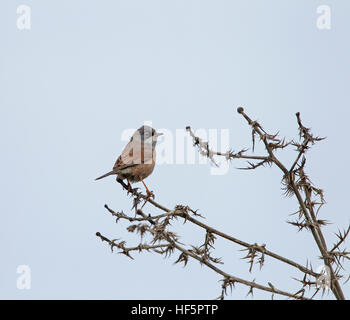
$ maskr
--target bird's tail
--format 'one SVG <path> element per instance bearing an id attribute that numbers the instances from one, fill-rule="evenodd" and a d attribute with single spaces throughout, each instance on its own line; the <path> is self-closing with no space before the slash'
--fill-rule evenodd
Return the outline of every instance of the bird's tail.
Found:
<path id="1" fill-rule="evenodd" d="M 110 175 L 116 174 L 116 172 L 112 170 L 112 171 L 109 172 L 95 179 L 95 181 L 106 177 Z"/>

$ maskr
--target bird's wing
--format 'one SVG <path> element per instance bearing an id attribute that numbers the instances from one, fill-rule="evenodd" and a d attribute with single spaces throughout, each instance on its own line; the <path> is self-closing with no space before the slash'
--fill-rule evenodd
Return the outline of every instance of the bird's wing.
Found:
<path id="1" fill-rule="evenodd" d="M 119 156 L 115 163 L 113 167 L 113 171 L 116 172 L 117 172 L 124 169 L 136 166 L 138 164 L 136 163 L 131 162 L 129 163 L 124 163 L 122 159 L 122 156 Z"/>
<path id="2" fill-rule="evenodd" d="M 122 153 L 118 158 L 115 163 L 113 169 L 115 171 L 121 170 L 141 164 L 146 163 L 151 163 L 154 155 L 153 154 L 152 146 L 148 146 L 147 144 L 142 144 L 138 142 L 131 139 L 122 152 Z"/>

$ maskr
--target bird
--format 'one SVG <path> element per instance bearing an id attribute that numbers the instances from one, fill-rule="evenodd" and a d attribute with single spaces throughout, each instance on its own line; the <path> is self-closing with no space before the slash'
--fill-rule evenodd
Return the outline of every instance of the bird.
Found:
<path id="1" fill-rule="evenodd" d="M 131 187 L 131 183 L 138 182 L 142 182 L 145 188 L 148 197 L 154 197 L 154 195 L 147 187 L 143 180 L 147 178 L 154 170 L 156 157 L 155 147 L 159 136 L 163 135 L 163 133 L 157 132 L 151 126 L 143 125 L 134 133 L 120 155 L 115 162 L 112 171 L 109 172 L 95 179 L 96 181 L 111 175 L 117 175 L 117 179 L 123 180 L 126 179 L 128 183 L 129 191 Z"/>

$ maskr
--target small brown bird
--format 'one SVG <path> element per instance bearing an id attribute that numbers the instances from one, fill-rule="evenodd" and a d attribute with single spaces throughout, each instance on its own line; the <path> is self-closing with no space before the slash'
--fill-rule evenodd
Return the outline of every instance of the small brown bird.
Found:
<path id="1" fill-rule="evenodd" d="M 117 159 L 113 167 L 113 170 L 95 179 L 98 180 L 111 175 L 117 175 L 120 180 L 127 179 L 129 188 L 131 188 L 131 183 L 137 182 L 141 181 L 145 187 L 148 196 L 154 197 L 153 193 L 149 191 L 143 180 L 149 176 L 154 170 L 156 155 L 155 148 L 158 136 L 162 135 L 164 133 L 157 133 L 151 126 L 143 126 L 136 130 L 135 132 L 121 154 Z"/>

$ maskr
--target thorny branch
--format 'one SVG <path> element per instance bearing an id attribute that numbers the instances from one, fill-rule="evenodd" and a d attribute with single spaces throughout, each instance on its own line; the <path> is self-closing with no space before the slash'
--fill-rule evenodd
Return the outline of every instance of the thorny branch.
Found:
<path id="1" fill-rule="evenodd" d="M 116 221 L 125 220 L 131 223 L 126 229 L 130 232 L 136 232 L 143 240 L 147 235 L 151 238 L 150 243 L 141 243 L 137 246 L 127 248 L 125 241 L 110 240 L 99 233 L 95 234 L 108 243 L 112 250 L 116 247 L 123 254 L 133 259 L 129 252 L 134 251 L 149 251 L 169 257 L 176 251 L 181 252 L 175 264 L 182 262 L 187 265 L 189 258 L 192 258 L 223 276 L 220 299 L 224 299 L 229 287 L 231 291 L 237 282 L 249 287 L 248 294 L 253 294 L 253 288 L 272 293 L 272 299 L 275 294 L 297 299 L 309 299 L 304 296 L 306 287 L 316 289 L 310 299 L 315 297 L 322 287 L 322 295 L 325 290 L 324 275 L 313 271 L 311 263 L 304 266 L 267 249 L 265 244 L 260 245 L 245 242 L 205 224 L 196 218 L 202 217 L 198 212 L 187 206 L 177 205 L 173 210 L 169 209 L 134 189 L 130 190 L 124 182 L 116 179 L 133 198 L 134 217 L 129 216 L 122 212 L 116 212 L 105 205 L 105 207 L 112 216 L 116 217 Z M 350 253 L 345 249 L 340 249 L 350 233 L 350 226 L 345 230 L 336 234 L 338 241 L 334 244 L 332 249 L 328 250 L 321 228 L 329 222 L 318 218 L 319 211 L 325 203 L 323 190 L 315 187 L 305 173 L 306 153 L 313 144 L 324 139 L 312 135 L 311 131 L 302 124 L 300 113 L 296 114 L 299 131 L 299 141 L 280 139 L 277 134 L 268 134 L 259 123 L 250 119 L 242 107 L 236 110 L 246 119 L 252 130 L 252 148 L 253 154 L 257 135 L 263 143 L 268 154 L 259 156 L 246 154 L 249 149 L 243 149 L 237 153 L 232 150 L 221 152 L 210 149 L 209 143 L 197 137 L 189 126 L 186 128 L 193 140 L 194 145 L 198 148 L 200 154 L 208 158 L 216 166 L 215 156 L 222 156 L 227 160 L 242 159 L 248 160 L 248 166 L 240 169 L 253 170 L 266 165 L 276 165 L 283 173 L 282 182 L 286 196 L 296 196 L 300 208 L 294 213 L 298 216 L 296 221 L 288 222 L 292 225 L 298 227 L 299 231 L 304 229 L 310 231 L 320 251 L 322 258 L 330 273 L 330 280 L 328 285 L 337 299 L 345 299 L 338 280 L 342 277 L 339 272 L 344 269 L 342 264 L 344 260 L 350 260 Z M 256 262 L 262 269 L 266 256 L 270 257 L 297 269 L 303 273 L 302 280 L 295 279 L 303 285 L 298 292 L 292 293 L 280 290 L 270 283 L 266 286 L 239 278 L 220 269 L 216 266 L 223 263 L 221 258 L 213 257 L 214 245 L 217 236 L 243 247 L 247 254 L 242 259 L 248 260 L 250 273 Z M 205 231 L 204 242 L 201 246 L 191 246 L 187 249 L 179 240 L 180 236 L 169 230 L 172 221 L 179 219 L 191 223 Z M 275 156 L 275 150 L 284 149 L 289 146 L 294 146 L 298 154 L 289 169 Z M 155 215 L 146 215 L 142 210 L 147 202 L 164 213 Z M 141 210 L 137 206 L 144 200 Z"/>
<path id="2" fill-rule="evenodd" d="M 178 217 L 182 218 L 185 222 L 188 221 L 200 227 L 206 231 L 206 236 L 214 234 L 239 245 L 244 247 L 248 250 L 253 250 L 262 253 L 262 256 L 266 255 L 296 268 L 303 272 L 315 277 L 317 277 L 319 274 L 310 269 L 266 249 L 266 245 L 250 244 L 246 242 L 240 240 L 232 236 L 226 234 L 216 229 L 211 227 L 196 219 L 188 214 L 188 210 L 191 210 L 194 216 L 196 214 L 198 215 L 195 211 L 183 206 L 178 206 L 173 210 L 161 206 L 156 202 L 150 198 L 149 202 L 153 205 L 162 207 L 162 210 L 167 213 L 159 215 L 153 216 L 147 216 L 140 212 L 143 211 L 138 210 L 137 214 L 142 214 L 144 217 L 132 217 L 128 216 L 123 213 L 115 212 L 106 205 L 105 207 L 112 215 L 117 217 L 117 223 L 119 219 L 124 219 L 132 222 L 135 221 L 156 221 L 162 218 L 167 218 Z M 134 195 L 138 197 L 144 198 L 144 196 L 136 191 L 134 191 Z M 212 246 L 212 242 L 211 240 L 210 246 Z"/>
<path id="3" fill-rule="evenodd" d="M 96 234 L 102 241 L 106 241 L 109 245 L 112 251 L 115 246 L 122 251 L 119 252 L 133 259 L 129 251 L 152 251 L 166 256 L 167 257 L 174 253 L 175 249 L 181 252 L 180 256 L 175 263 L 183 262 L 185 266 L 186 266 L 190 257 L 200 262 L 224 277 L 222 289 L 226 291 L 227 286 L 231 286 L 236 283 L 240 283 L 249 287 L 249 293 L 252 293 L 254 288 L 295 299 L 303 300 L 308 299 L 298 293 L 293 294 L 285 291 L 280 290 L 269 284 L 269 287 L 259 284 L 254 281 L 249 281 L 236 277 L 225 272 L 213 264 L 221 264 L 220 259 L 211 257 L 208 248 L 204 248 L 208 246 L 213 248 L 214 237 L 207 231 L 205 243 L 202 247 L 203 248 L 192 246 L 192 249 L 186 249 L 181 246 L 176 235 L 175 234 L 165 230 L 165 225 L 169 224 L 170 219 L 179 216 L 183 214 L 188 215 L 189 208 L 181 207 L 169 212 L 168 217 L 161 216 L 166 219 L 160 223 L 158 222 L 153 225 L 148 225 L 144 226 L 143 233 L 149 233 L 153 238 L 150 244 L 140 244 L 135 247 L 125 247 L 125 241 L 116 242 L 118 239 L 111 240 L 97 232 Z M 129 232 L 133 232 L 140 226 L 132 225 L 128 227 Z M 111 213 L 115 216 L 115 212 L 106 206 Z M 123 216 L 124 219 L 128 220 L 133 218 L 127 216 Z M 155 246 L 156 242 L 163 242 Z M 223 299 L 224 298 L 221 294 L 219 298 Z"/>
<path id="4" fill-rule="evenodd" d="M 265 156 L 263 156 L 245 155 L 245 152 L 249 150 L 247 149 L 243 149 L 238 152 L 234 152 L 233 150 L 230 150 L 224 153 L 216 151 L 210 149 L 209 146 L 208 142 L 204 141 L 195 135 L 190 126 L 187 126 L 186 129 L 189 133 L 190 135 L 193 139 L 193 145 L 198 147 L 199 153 L 203 156 L 209 158 L 212 163 L 217 166 L 217 164 L 214 158 L 214 156 L 222 156 L 226 158 L 226 160 L 238 159 L 242 158 L 243 159 L 260 160 L 263 162 L 270 162 L 270 158 Z"/>
<path id="5" fill-rule="evenodd" d="M 277 148 L 286 145 L 284 142 L 277 138 L 277 135 L 269 135 L 263 130 L 260 124 L 250 119 L 245 113 L 243 108 L 238 108 L 238 112 L 244 117 L 251 126 L 253 132 L 256 132 L 264 143 L 266 149 L 274 164 L 278 166 L 284 174 L 283 181 L 286 191 L 291 195 L 295 194 L 300 206 L 300 212 L 307 223 L 310 229 L 320 251 L 325 264 L 329 268 L 331 277 L 330 286 L 336 298 L 343 300 L 345 298 L 339 283 L 340 275 L 333 270 L 332 259 L 328 251 L 325 239 L 321 230 L 322 223 L 317 220 L 314 208 L 317 203 L 312 200 L 312 193 L 316 194 L 319 198 L 322 206 L 324 203 L 323 191 L 314 187 L 304 171 L 304 167 L 306 162 L 305 154 L 309 147 L 309 143 L 313 144 L 325 138 L 315 137 L 311 134 L 310 129 L 305 127 L 301 122 L 300 113 L 296 113 L 297 120 L 299 128 L 299 138 L 303 139 L 302 143 L 294 142 L 289 142 L 297 147 L 298 155 L 290 170 L 287 170 L 285 166 L 278 160 L 274 153 Z M 298 167 L 299 159 L 303 156 L 302 161 Z M 274 143 L 270 143 L 273 139 Z"/>

